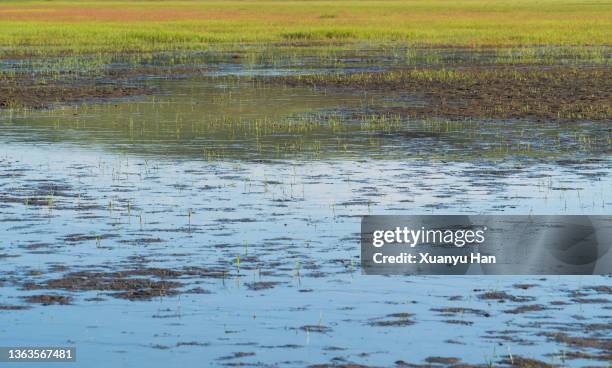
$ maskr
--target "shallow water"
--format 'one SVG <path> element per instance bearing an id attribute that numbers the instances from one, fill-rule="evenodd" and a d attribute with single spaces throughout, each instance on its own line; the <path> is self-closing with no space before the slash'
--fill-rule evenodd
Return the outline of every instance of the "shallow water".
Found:
<path id="1" fill-rule="evenodd" d="M 143 81 L 157 90 L 154 96 L 29 112 L 3 112 L 0 118 L 0 173 L 1 305 L 32 306 L 25 310 L 1 310 L 0 345 L 77 345 L 77 366 L 165 366 L 178 364 L 303 366 L 308 364 L 352 362 L 388 366 L 399 360 L 418 363 L 431 356 L 457 357 L 468 363 L 484 364 L 512 354 L 572 366 L 597 364 L 595 360 L 562 358 L 570 351 L 604 354 L 604 349 L 568 346 L 541 334 L 572 331 L 571 336 L 598 338 L 609 336 L 611 295 L 590 287 L 612 287 L 610 277 L 382 277 L 359 274 L 359 216 L 367 214 L 609 214 L 611 178 L 609 127 L 584 121 L 559 125 L 522 121 L 478 121 L 404 120 L 391 116 L 374 118 L 378 106 L 414 102 L 404 96 L 360 94 L 273 86 L 218 77 Z M 185 274 L 170 279 L 182 282 L 177 295 L 160 295 L 148 300 L 125 300 L 112 291 L 27 288 L 28 282 L 41 286 L 72 271 L 109 272 L 151 268 L 184 270 L 192 266 L 214 271 L 211 275 Z M 27 304 L 22 297 L 39 294 L 57 294 L 73 297 L 70 305 Z M 486 291 L 504 291 L 518 298 L 503 301 L 479 298 Z M 541 307 L 527 312 L 507 313 L 523 305 Z M 462 312 L 443 311 L 448 307 L 466 308 Z M 607 329 L 592 329 L 592 324 L 607 325 Z M 526 290 L 514 284 L 534 284 Z"/>

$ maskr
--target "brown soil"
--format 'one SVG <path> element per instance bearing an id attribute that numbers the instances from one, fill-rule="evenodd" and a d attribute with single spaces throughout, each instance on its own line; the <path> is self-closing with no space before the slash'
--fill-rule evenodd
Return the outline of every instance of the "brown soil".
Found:
<path id="1" fill-rule="evenodd" d="M 470 321 L 462 320 L 451 319 L 449 320 L 444 320 L 443 322 L 450 324 L 463 325 L 468 326 L 473 325 L 474 322 Z"/>
<path id="2" fill-rule="evenodd" d="M 374 366 L 369 366 L 358 364 L 349 363 L 347 364 L 321 364 L 309 365 L 308 368 L 374 368 Z"/>
<path id="3" fill-rule="evenodd" d="M 505 313 L 514 314 L 520 314 L 524 313 L 542 311 L 547 309 L 549 309 L 541 305 L 536 304 L 534 305 L 530 305 L 522 306 L 512 309 L 504 311 Z"/>
<path id="4" fill-rule="evenodd" d="M 424 360 L 429 363 L 448 365 L 458 363 L 461 359 L 453 357 L 439 357 L 435 356 L 437 357 L 429 357 Z"/>
<path id="5" fill-rule="evenodd" d="M 160 297 L 177 295 L 178 291 L 171 289 L 155 287 L 156 288 L 150 288 L 133 290 L 129 290 L 124 292 L 121 292 L 110 294 L 114 297 L 133 301 L 140 300 L 150 300 L 154 298 L 160 298 Z"/>
<path id="6" fill-rule="evenodd" d="M 491 317 L 490 313 L 483 310 L 471 308 L 453 307 L 449 307 L 445 308 L 432 308 L 431 311 L 438 312 L 442 314 L 440 315 L 447 316 L 451 316 L 459 314 L 470 314 L 483 317 Z"/>
<path id="7" fill-rule="evenodd" d="M 441 367 L 464 368 L 484 368 L 488 367 L 484 365 L 477 365 L 458 363 L 459 364 L 453 363 L 437 363 L 417 364 L 406 362 L 402 360 L 395 361 L 395 367 L 400 368 L 435 368 Z M 455 358 L 440 358 L 443 359 L 457 359 Z"/>
<path id="8" fill-rule="evenodd" d="M 609 76 L 612 70 L 606 67 L 596 68 L 553 67 L 473 67 L 453 70 L 451 76 L 428 69 L 325 76 L 315 75 L 277 77 L 272 81 L 292 86 L 334 87 L 362 91 L 393 91 L 425 102 L 411 106 L 393 107 L 383 108 L 387 112 L 412 117 L 484 118 L 499 118 L 503 119 L 528 118 L 539 120 L 582 120 L 609 121 L 612 116 L 612 80 Z"/>
<path id="9" fill-rule="evenodd" d="M 612 361 L 612 353 L 594 354 L 576 351 L 574 352 L 564 352 L 562 356 L 566 359 L 580 359 L 591 360 L 608 361 Z"/>
<path id="10" fill-rule="evenodd" d="M 246 357 L 251 357 L 257 355 L 253 352 L 236 352 L 230 355 L 218 358 L 218 360 L 227 360 L 238 359 Z"/>
<path id="11" fill-rule="evenodd" d="M 525 358 L 518 356 L 513 356 L 512 358 L 508 357 L 501 362 L 503 364 L 510 367 L 525 368 L 551 368 L 558 367 L 557 365 L 553 365 L 534 359 Z"/>
<path id="12" fill-rule="evenodd" d="M 117 235 L 111 235 L 107 234 L 95 235 L 73 234 L 71 234 L 64 237 L 64 241 L 66 242 L 70 242 L 74 243 L 87 241 L 100 240 L 104 240 L 117 237 Z"/>
<path id="13" fill-rule="evenodd" d="M 268 289 L 271 289 L 280 284 L 279 282 L 265 281 L 260 281 L 258 282 L 246 283 L 247 288 L 251 290 L 256 291 Z"/>
<path id="14" fill-rule="evenodd" d="M 612 322 L 608 322 L 610 323 L 593 323 L 585 325 L 585 329 L 588 331 L 605 331 L 612 330 Z"/>
<path id="15" fill-rule="evenodd" d="M 8 311 L 25 310 L 30 308 L 31 307 L 20 305 L 0 305 L 0 311 Z"/>
<path id="16" fill-rule="evenodd" d="M 68 73 L 52 75 L 40 74 L 18 73 L 14 75 L 0 74 L 0 109 L 11 108 L 46 108 L 56 104 L 65 104 L 93 100 L 120 98 L 131 96 L 150 94 L 154 92 L 152 89 L 134 85 L 128 81 L 144 77 L 157 76 L 172 76 L 201 75 L 208 68 L 194 67 L 139 67 L 104 70 L 93 76 L 84 75 L 80 76 Z"/>
<path id="17" fill-rule="evenodd" d="M 119 98 L 128 96 L 141 95 L 151 92 L 147 89 L 141 87 L 125 85 L 113 85 L 99 84 L 89 81 L 78 81 L 74 82 L 62 81 L 45 81 L 44 83 L 25 76 L 19 76 L 12 78 L 0 77 L 0 109 L 7 108 L 47 108 L 54 104 L 62 104 L 93 99 L 98 99 Z"/>
<path id="18" fill-rule="evenodd" d="M 566 344 L 571 346 L 585 348 L 591 348 L 600 349 L 608 352 L 612 350 L 612 339 L 608 338 L 579 337 L 570 336 L 564 333 L 542 333 L 541 335 L 545 336 L 555 341 Z"/>
<path id="19" fill-rule="evenodd" d="M 606 304 L 610 303 L 610 300 L 603 298 L 573 298 L 572 301 L 576 303 L 585 304 Z"/>
<path id="20" fill-rule="evenodd" d="M 536 284 L 515 284 L 512 286 L 518 289 L 526 290 L 531 288 L 539 286 Z"/>
<path id="21" fill-rule="evenodd" d="M 373 320 L 368 323 L 370 326 L 383 327 L 400 327 L 407 326 L 415 324 L 415 322 L 409 318 L 415 315 L 412 313 L 405 312 L 401 312 L 397 313 L 390 314 L 383 318 Z"/>
<path id="22" fill-rule="evenodd" d="M 489 300 L 495 300 L 501 302 L 509 301 L 516 302 L 524 302 L 533 300 L 533 297 L 519 297 L 509 294 L 505 292 L 496 292 L 490 291 L 492 292 L 486 292 L 478 295 L 478 299 Z"/>
<path id="23" fill-rule="evenodd" d="M 64 305 L 71 304 L 72 298 L 68 296 L 56 295 L 46 295 L 36 295 L 24 297 L 25 300 L 30 303 L 36 303 L 44 305 L 51 305 L 55 304 Z"/>
<path id="24" fill-rule="evenodd" d="M 76 291 L 87 291 L 91 290 L 102 291 L 119 291 L 115 293 L 110 294 L 118 298 L 123 298 L 132 300 L 139 299 L 147 300 L 156 297 L 168 295 L 172 295 L 176 293 L 173 289 L 183 286 L 181 283 L 172 281 L 159 281 L 142 278 L 122 278 L 110 276 L 106 274 L 81 272 L 70 274 L 60 279 L 56 279 L 50 280 L 40 285 L 30 284 L 25 285 L 25 289 L 58 289 Z"/>
<path id="25" fill-rule="evenodd" d="M 326 326 L 320 325 L 305 325 L 300 327 L 300 330 L 306 331 L 308 332 L 327 333 L 331 332 L 332 330 L 331 328 Z"/>
<path id="26" fill-rule="evenodd" d="M 221 272 L 202 268 L 187 268 L 179 270 L 156 268 L 142 268 L 122 271 L 110 272 L 102 272 L 82 271 L 69 273 L 58 279 L 51 279 L 39 284 L 30 282 L 23 285 L 26 290 L 47 289 L 54 289 L 74 291 L 109 291 L 111 296 L 130 300 L 148 300 L 158 297 L 175 295 L 179 293 L 179 288 L 183 287 L 184 283 L 171 280 L 163 280 L 168 278 L 191 277 L 211 277 L 216 278 L 221 277 Z M 194 291 L 191 289 L 186 292 Z"/>
<path id="27" fill-rule="evenodd" d="M 612 294 L 612 287 L 604 285 L 600 285 L 598 286 L 593 286 L 587 287 L 584 289 L 592 290 L 602 294 Z"/>

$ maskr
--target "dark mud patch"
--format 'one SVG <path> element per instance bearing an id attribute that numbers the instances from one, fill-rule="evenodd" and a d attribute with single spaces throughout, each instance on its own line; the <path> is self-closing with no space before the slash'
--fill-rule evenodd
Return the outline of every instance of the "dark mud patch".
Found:
<path id="1" fill-rule="evenodd" d="M 513 309 L 505 310 L 504 313 L 513 314 L 520 314 L 532 312 L 535 312 L 542 311 L 550 309 L 540 304 L 536 304 L 532 305 L 520 306 Z"/>
<path id="2" fill-rule="evenodd" d="M 192 288 L 185 291 L 185 294 L 211 294 L 212 292 L 208 290 L 204 289 L 200 287 L 194 287 L 196 288 Z"/>
<path id="3" fill-rule="evenodd" d="M 525 290 L 539 286 L 536 284 L 514 284 L 513 287 L 518 289 Z"/>
<path id="4" fill-rule="evenodd" d="M 425 362 L 435 364 L 439 364 L 448 365 L 460 363 L 461 359 L 453 357 L 447 357 L 433 356 L 425 359 Z"/>
<path id="5" fill-rule="evenodd" d="M 605 304 L 610 303 L 610 300 L 603 298 L 573 298 L 572 301 L 576 303 L 585 304 Z"/>
<path id="6" fill-rule="evenodd" d="M 327 346 L 322 349 L 322 350 L 327 351 L 344 351 L 347 349 L 345 348 L 344 348 L 336 346 Z"/>
<path id="7" fill-rule="evenodd" d="M 260 346 L 261 348 L 272 349 L 298 349 L 303 348 L 303 345 L 291 344 L 285 344 L 283 345 L 266 345 Z M 325 348 L 322 349 L 325 350 Z"/>
<path id="8" fill-rule="evenodd" d="M 257 291 L 262 290 L 271 289 L 275 287 L 280 284 L 282 284 L 280 282 L 266 281 L 257 281 L 259 282 L 245 283 L 245 286 L 250 290 Z"/>
<path id="9" fill-rule="evenodd" d="M 26 302 L 32 303 L 46 305 L 44 306 L 51 305 L 66 305 L 71 304 L 72 298 L 68 296 L 40 294 L 41 295 L 35 295 L 23 297 Z"/>
<path id="10" fill-rule="evenodd" d="M 82 234 L 69 234 L 62 239 L 66 242 L 73 243 L 78 243 L 88 241 L 99 241 L 107 239 L 110 239 L 118 237 L 117 235 L 108 234 L 94 235 L 88 234 L 90 235 Z"/>
<path id="11" fill-rule="evenodd" d="M 508 356 L 499 363 L 505 366 L 520 368 L 553 368 L 560 367 L 557 365 L 549 364 L 539 360 L 517 356 L 508 357 Z"/>
<path id="12" fill-rule="evenodd" d="M 15 81 L 3 81 L 0 84 L 0 109 L 11 108 L 47 108 L 55 104 L 63 104 L 89 100 L 108 99 L 148 94 L 153 93 L 151 89 L 135 86 L 128 86 L 106 85 L 85 82 L 73 83 L 54 81 L 42 83 L 26 79 L 20 79 Z"/>
<path id="13" fill-rule="evenodd" d="M 429 368 L 442 367 L 465 368 L 486 368 L 486 365 L 475 365 L 463 363 L 432 363 L 428 362 L 425 364 L 411 363 L 403 360 L 399 360 L 395 362 L 394 367 L 399 368 Z M 448 359 L 452 360 L 457 358 L 446 358 L 440 357 L 442 359 Z M 438 357 L 431 357 L 437 359 Z"/>
<path id="14" fill-rule="evenodd" d="M 607 331 L 612 330 L 612 322 L 608 322 L 610 323 L 592 323 L 584 325 L 585 330 L 588 331 Z"/>
<path id="15" fill-rule="evenodd" d="M 555 306 L 563 306 L 571 304 L 569 302 L 563 301 L 558 300 L 556 301 L 552 301 L 548 304 Z"/>
<path id="16" fill-rule="evenodd" d="M 123 244 L 138 245 L 145 245 L 152 244 L 161 243 L 165 242 L 160 238 L 159 237 L 155 238 L 141 238 L 129 240 L 119 240 L 118 242 Z"/>
<path id="17" fill-rule="evenodd" d="M 593 68 L 555 67 L 543 67 L 535 66 L 518 68 L 514 67 L 476 67 L 456 69 L 434 69 L 428 68 L 365 73 L 323 75 L 319 74 L 276 77 L 271 81 L 291 86 L 312 86 L 318 88 L 337 88 L 350 90 L 395 92 L 412 96 L 425 102 L 420 104 L 383 108 L 388 112 L 410 117 L 487 118 L 509 119 L 518 118 L 533 118 L 541 120 L 569 120 L 576 119 L 608 121 L 612 113 L 612 80 L 608 77 L 611 71 L 609 67 Z"/>
<path id="18" fill-rule="evenodd" d="M 256 355 L 256 353 L 252 352 L 236 352 L 229 355 L 218 358 L 218 360 L 228 360 L 239 359 L 247 357 L 251 357 Z"/>
<path id="19" fill-rule="evenodd" d="M 591 353 L 576 351 L 572 351 L 566 352 L 564 351 L 560 357 L 558 354 L 549 354 L 550 357 L 555 358 L 562 358 L 568 360 L 572 360 L 576 359 L 587 360 L 608 361 L 612 361 L 612 353 L 593 354 Z"/>
<path id="20" fill-rule="evenodd" d="M 210 346 L 210 343 L 205 343 L 194 341 L 188 341 L 184 342 L 178 342 L 176 345 L 176 347 L 189 346 L 189 347 L 196 346 L 201 346 L 205 347 L 206 346 Z"/>
<path id="21" fill-rule="evenodd" d="M 195 267 L 185 267 L 181 269 L 151 268 L 143 268 L 121 271 L 111 273 L 120 277 L 131 276 L 150 276 L 174 278 L 183 277 L 219 278 L 225 277 L 228 272 L 223 269 Z"/>
<path id="22" fill-rule="evenodd" d="M 129 290 L 128 291 L 109 294 L 116 298 L 122 299 L 126 299 L 132 301 L 145 301 L 150 300 L 154 298 L 159 298 L 167 296 L 173 296 L 179 294 L 179 292 L 173 289 L 161 288 L 151 288 L 147 289 Z"/>
<path id="23" fill-rule="evenodd" d="M 101 297 L 97 296 L 96 297 L 86 298 L 83 300 L 90 302 L 100 302 L 105 300 L 107 300 Z"/>
<path id="24" fill-rule="evenodd" d="M 504 302 L 508 301 L 515 302 L 527 302 L 535 299 L 532 297 L 516 296 L 509 294 L 505 292 L 493 291 L 489 291 L 491 292 L 486 292 L 478 295 L 478 298 L 482 300 L 494 300 L 500 302 Z"/>
<path id="25" fill-rule="evenodd" d="M 348 363 L 344 364 L 330 363 L 329 364 L 325 363 L 323 364 L 319 364 L 309 365 L 308 368 L 373 368 L 376 366 L 368 366 L 360 364 Z"/>
<path id="26" fill-rule="evenodd" d="M 397 313 L 390 314 L 382 318 L 372 320 L 367 323 L 371 326 L 380 327 L 400 327 L 409 326 L 415 324 L 415 321 L 410 318 L 414 316 L 414 313 L 401 312 Z"/>
<path id="27" fill-rule="evenodd" d="M 612 287 L 604 285 L 600 285 L 596 286 L 590 286 L 585 288 L 585 289 L 594 291 L 600 293 L 608 294 L 612 294 Z"/>
<path id="28" fill-rule="evenodd" d="M 437 312 L 444 316 L 449 316 L 462 315 L 469 314 L 482 317 L 489 317 L 492 315 L 488 312 L 483 310 L 473 308 L 453 307 L 448 307 L 446 308 L 432 308 L 431 311 Z"/>
<path id="29" fill-rule="evenodd" d="M 474 322 L 465 320 L 450 319 L 448 320 L 444 320 L 443 322 L 445 323 L 459 325 L 470 326 L 474 324 Z"/>
<path id="30" fill-rule="evenodd" d="M 154 344 L 150 346 L 152 347 L 151 348 L 159 350 L 166 350 L 170 349 L 170 346 L 163 345 L 159 344 Z"/>
<path id="31" fill-rule="evenodd" d="M 305 325 L 298 328 L 301 330 L 307 332 L 313 332 L 326 334 L 332 332 L 333 330 L 329 327 L 322 325 Z"/>
<path id="32" fill-rule="evenodd" d="M 511 342 L 520 345 L 528 346 L 535 345 L 535 342 L 522 338 L 518 337 L 521 331 L 508 330 L 503 331 L 486 331 L 487 335 L 484 337 L 487 339 L 502 341 L 507 343 Z"/>
<path id="33" fill-rule="evenodd" d="M 185 286 L 183 282 L 167 279 L 173 279 L 181 277 L 220 277 L 220 272 L 201 268 L 187 268 L 180 270 L 174 270 L 158 268 L 143 268 L 113 272 L 102 272 L 82 271 L 69 273 L 61 278 L 48 280 L 40 284 L 30 283 L 24 283 L 24 289 L 28 290 L 45 289 L 56 289 L 72 291 L 110 291 L 113 297 L 132 300 L 147 300 L 157 297 L 169 296 L 179 294 L 179 288 Z M 203 289 L 200 293 L 207 293 Z M 186 292 L 195 291 L 191 289 Z"/>
<path id="34" fill-rule="evenodd" d="M 31 308 L 29 306 L 17 305 L 1 305 L 0 303 L 0 311 L 11 311 L 26 310 Z"/>
<path id="35" fill-rule="evenodd" d="M 545 336 L 554 341 L 565 344 L 571 346 L 583 348 L 592 348 L 601 350 L 609 352 L 612 351 L 612 338 L 581 337 L 573 336 L 563 333 L 541 333 L 540 336 Z"/>
<path id="36" fill-rule="evenodd" d="M 50 76 L 43 72 L 34 74 L 28 73 L 0 74 L 0 109 L 11 108 L 47 108 L 57 104 L 66 104 L 87 101 L 92 101 L 123 98 L 133 96 L 145 95 L 155 93 L 155 89 L 141 85 L 141 80 L 152 77 L 160 76 L 176 78 L 183 78 L 201 74 L 209 69 L 196 66 L 186 66 L 169 68 L 163 67 L 154 67 L 132 66 L 133 67 L 109 69 L 101 71 L 93 78 L 87 75 L 78 75 L 74 73 L 65 73 L 61 72 Z"/>

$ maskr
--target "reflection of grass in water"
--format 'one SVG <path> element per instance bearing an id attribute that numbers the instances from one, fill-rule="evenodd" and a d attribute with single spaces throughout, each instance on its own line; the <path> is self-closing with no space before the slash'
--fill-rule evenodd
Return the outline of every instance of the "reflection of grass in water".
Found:
<path id="1" fill-rule="evenodd" d="M 38 131 L 57 141 L 73 141 L 77 135 L 80 144 L 101 144 L 132 152 L 149 153 L 173 156 L 193 156 L 209 160 L 244 158 L 274 159 L 279 158 L 306 158 L 311 159 L 368 157 L 389 159 L 400 158 L 456 159 L 462 160 L 478 158 L 502 158 L 511 156 L 544 157 L 558 156 L 565 153 L 600 152 L 610 143 L 610 138 L 589 130 L 589 126 L 584 124 L 552 125 L 546 122 L 530 122 L 507 124 L 492 121 L 431 119 L 407 119 L 395 114 L 333 112 L 299 114 L 286 117 L 246 119 L 225 116 L 194 119 L 192 112 L 182 112 L 182 104 L 160 104 L 143 104 L 138 107 L 130 106 L 126 114 L 113 105 L 96 105 L 85 108 L 81 107 L 32 114 L 23 127 L 30 132 L 32 127 L 44 128 Z M 73 110 L 86 116 L 91 114 L 92 119 L 73 117 Z M 53 131 L 46 130 L 47 126 L 54 126 Z M 192 215 L 188 212 L 188 222 Z M 136 115 L 132 109 L 139 110 Z"/>

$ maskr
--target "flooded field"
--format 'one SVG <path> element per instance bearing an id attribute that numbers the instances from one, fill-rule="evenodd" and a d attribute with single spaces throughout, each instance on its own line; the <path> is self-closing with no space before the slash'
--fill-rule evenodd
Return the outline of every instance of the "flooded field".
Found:
<path id="1" fill-rule="evenodd" d="M 499 53 L 472 54 L 448 50 L 414 58 L 414 66 L 406 70 L 406 51 L 399 57 L 382 53 L 330 59 L 298 58 L 244 61 L 236 54 L 165 66 L 167 55 L 137 66 L 117 61 L 95 71 L 95 90 L 83 82 L 86 76 L 65 76 L 53 60 L 38 64 L 4 60 L 4 70 L 50 74 L 47 90 L 10 88 L 13 98 L 0 113 L 0 332 L 0 346 L 77 346 L 77 366 L 273 366 L 292 367 L 431 366 L 494 367 L 609 366 L 612 356 L 612 278 L 603 276 L 488 277 L 390 277 L 362 275 L 359 264 L 360 216 L 370 214 L 610 214 L 612 178 L 610 109 L 609 64 L 600 61 L 577 71 L 576 62 L 562 59 L 556 71 L 542 65 L 513 67 L 512 73 L 528 68 L 526 76 L 499 71 Z M 477 61 L 487 70 L 474 73 L 488 79 L 469 79 L 472 97 L 460 94 L 469 76 L 446 73 L 447 60 L 453 60 L 458 74 Z M 525 91 L 533 106 L 512 106 L 503 93 L 513 94 L 510 80 L 522 80 L 515 91 Z M 562 82 L 568 78 L 585 83 L 570 91 Z M 562 96 L 564 102 L 555 107 L 546 96 Z M 540 86 L 530 76 L 549 72 Z M 75 98 L 64 98 L 63 88 L 72 88 Z"/>

